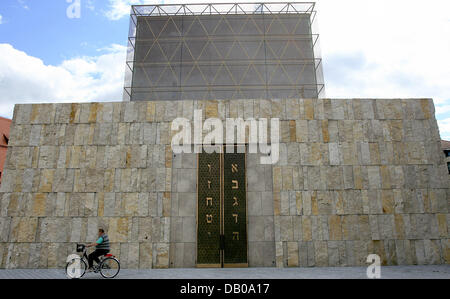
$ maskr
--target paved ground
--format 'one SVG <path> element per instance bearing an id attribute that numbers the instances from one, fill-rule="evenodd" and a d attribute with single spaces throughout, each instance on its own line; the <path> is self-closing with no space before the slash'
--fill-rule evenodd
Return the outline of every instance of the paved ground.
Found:
<path id="1" fill-rule="evenodd" d="M 344 278 L 353 279 L 366 279 L 366 268 L 360 267 L 350 267 L 348 268 L 289 268 L 285 269 L 269 268 L 227 269 L 175 269 L 153 270 L 121 270 L 117 278 L 124 279 L 209 279 L 213 278 L 220 279 L 311 279 L 315 278 L 320 279 L 340 279 Z M 381 267 L 381 278 L 388 279 L 450 279 L 450 265 L 441 265 L 439 266 L 407 266 Z M 52 269 L 50 270 L 0 270 L 0 279 L 65 279 L 66 277 L 63 270 L 58 270 Z M 101 278 L 100 274 L 89 273 L 83 278 L 88 279 Z"/>

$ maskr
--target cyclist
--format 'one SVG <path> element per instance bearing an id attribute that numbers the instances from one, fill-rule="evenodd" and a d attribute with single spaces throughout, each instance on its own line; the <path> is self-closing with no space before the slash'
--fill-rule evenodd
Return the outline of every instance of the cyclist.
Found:
<path id="1" fill-rule="evenodd" d="M 96 250 L 88 256 L 88 261 L 89 267 L 88 272 L 92 272 L 93 270 L 93 261 L 95 261 L 98 265 L 100 262 L 99 257 L 107 254 L 110 250 L 110 244 L 109 239 L 107 235 L 104 230 L 105 229 L 100 228 L 98 234 L 98 239 L 96 242 L 89 244 L 86 245 L 86 247 L 91 247 L 95 246 Z"/>

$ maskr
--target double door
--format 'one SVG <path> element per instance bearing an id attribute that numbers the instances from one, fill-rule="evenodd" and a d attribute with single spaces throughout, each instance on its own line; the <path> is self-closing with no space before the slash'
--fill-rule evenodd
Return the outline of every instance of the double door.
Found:
<path id="1" fill-rule="evenodd" d="M 197 203 L 198 207 L 197 216 L 197 267 L 248 267 L 247 216 L 247 208 L 246 161 L 245 146 L 239 149 L 236 145 L 234 153 L 219 153 L 202 153 L 198 155 L 198 178 Z"/>

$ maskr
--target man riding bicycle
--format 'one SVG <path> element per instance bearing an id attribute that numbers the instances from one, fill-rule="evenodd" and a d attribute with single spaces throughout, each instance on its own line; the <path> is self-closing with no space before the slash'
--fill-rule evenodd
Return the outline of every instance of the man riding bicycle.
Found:
<path id="1" fill-rule="evenodd" d="M 96 242 L 89 244 L 86 245 L 86 247 L 91 247 L 95 246 L 96 250 L 88 256 L 88 261 L 89 267 L 88 272 L 92 272 L 93 270 L 93 264 L 94 260 L 98 265 L 100 262 L 99 257 L 108 254 L 110 250 L 110 244 L 108 236 L 102 228 L 100 228 L 98 234 L 98 239 Z"/>

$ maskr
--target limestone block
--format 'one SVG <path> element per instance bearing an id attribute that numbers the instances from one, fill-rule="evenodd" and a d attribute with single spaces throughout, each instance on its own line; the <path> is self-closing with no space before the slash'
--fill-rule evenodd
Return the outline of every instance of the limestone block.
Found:
<path id="1" fill-rule="evenodd" d="M 368 172 L 369 184 L 369 188 L 372 189 L 381 189 L 381 185 L 380 168 L 377 166 L 371 166 L 367 167 Z"/>
<path id="2" fill-rule="evenodd" d="M 270 217 L 262 217 L 264 221 L 264 240 L 267 241 L 273 241 L 275 240 L 274 223 L 274 217 L 272 216 L 268 216 Z"/>
<path id="3" fill-rule="evenodd" d="M 95 169 L 89 168 L 82 171 L 82 172 L 86 180 L 85 189 L 86 192 L 102 192 L 104 189 L 104 181 L 105 171 L 100 169 Z"/>
<path id="4" fill-rule="evenodd" d="M 52 192 L 53 186 L 53 180 L 55 172 L 55 170 L 51 169 L 44 169 L 42 170 L 41 171 L 41 179 L 39 188 L 39 192 Z"/>
<path id="5" fill-rule="evenodd" d="M 161 269 L 165 268 L 169 268 L 169 243 L 154 243 L 153 252 L 154 261 L 153 259 L 154 268 Z"/>
<path id="6" fill-rule="evenodd" d="M 358 148 L 356 143 L 349 142 L 346 142 L 339 144 L 340 161 L 340 165 L 358 165 L 363 164 L 358 161 Z"/>
<path id="7" fill-rule="evenodd" d="M 362 99 L 361 101 L 360 99 L 361 110 L 361 114 L 363 119 L 374 119 L 374 100 Z"/>
<path id="8" fill-rule="evenodd" d="M 302 193 L 301 191 L 301 199 L 302 215 L 312 215 L 312 205 L 311 196 L 311 192 L 307 191 L 303 191 Z"/>
<path id="9" fill-rule="evenodd" d="M 309 120 L 308 123 L 308 141 L 311 142 L 321 142 L 322 140 L 322 135 L 321 122 L 320 122 L 317 120 Z"/>
<path id="10" fill-rule="evenodd" d="M 21 218 L 19 224 L 17 242 L 34 242 L 35 240 L 36 232 L 38 223 L 38 219 L 36 218 Z"/>
<path id="11" fill-rule="evenodd" d="M 151 243 L 152 241 L 152 218 L 148 217 L 139 217 L 138 220 L 139 224 L 138 222 L 139 229 L 138 238 L 139 242 L 147 242 Z"/>
<path id="12" fill-rule="evenodd" d="M 125 217 L 120 217 L 122 218 L 110 218 L 109 227 L 109 236 L 111 240 L 114 240 L 114 242 L 127 242 L 128 240 L 128 234 L 130 226 L 130 219 Z"/>
<path id="13" fill-rule="evenodd" d="M 338 120 L 339 140 L 341 142 L 350 142 L 354 140 L 354 132 L 353 134 L 354 121 L 352 120 L 340 120 L 339 122 Z"/>
<path id="14" fill-rule="evenodd" d="M 315 241 L 314 243 L 315 257 L 315 265 L 319 267 L 324 267 L 328 266 L 328 249 L 327 242 L 325 241 Z"/>
<path id="15" fill-rule="evenodd" d="M 282 167 L 282 190 L 293 190 L 293 171 L 292 167 Z"/>
<path id="16" fill-rule="evenodd" d="M 139 206 L 139 194 L 137 193 L 122 193 L 122 202 L 124 206 L 124 216 L 138 216 L 139 212 L 138 210 Z"/>
<path id="17" fill-rule="evenodd" d="M 315 258 L 316 260 L 315 251 L 314 242 L 306 242 L 307 250 L 307 266 L 310 267 L 314 267 L 316 264 Z"/>
<path id="18" fill-rule="evenodd" d="M 49 125 L 42 125 L 39 134 L 40 139 L 38 145 L 46 145 L 50 146 L 51 145 L 55 146 L 58 145 L 63 144 L 65 137 L 64 139 L 65 131 L 65 125 L 58 125 L 53 124 Z M 38 138 L 31 135 L 30 140 L 30 144 L 32 139 Z M 33 140 L 33 144 L 34 143 L 38 140 Z M 34 126 L 32 126 L 32 131 L 34 128 Z"/>
<path id="19" fill-rule="evenodd" d="M 56 105 L 52 104 L 33 104 L 31 109 L 30 122 L 32 124 L 50 124 L 54 123 L 56 109 Z"/>
<path id="20" fill-rule="evenodd" d="M 127 268 L 130 269 L 135 269 L 139 268 L 139 253 L 140 255 L 139 248 L 139 243 L 138 243 L 132 242 L 134 243 L 128 243 L 128 249 Z"/>
<path id="21" fill-rule="evenodd" d="M 326 181 L 328 190 L 339 190 L 343 189 L 344 185 L 343 180 L 343 168 L 338 166 L 332 166 L 327 168 L 325 172 L 326 174 L 327 179 Z"/>
<path id="22" fill-rule="evenodd" d="M 329 239 L 332 240 L 342 240 L 342 231 L 341 220 L 341 216 L 335 215 L 330 215 L 328 219 L 329 223 L 328 222 L 329 232 Z"/>
<path id="23" fill-rule="evenodd" d="M 450 239 L 443 239 L 441 242 L 442 250 L 443 254 L 443 258 L 444 258 L 446 263 L 449 264 L 450 262 Z"/>
<path id="24" fill-rule="evenodd" d="M 296 141 L 299 142 L 305 142 L 309 141 L 309 136 L 308 121 L 306 120 L 296 120 Z"/>
<path id="25" fill-rule="evenodd" d="M 264 251 L 263 245 L 262 247 L 263 242 L 250 242 L 248 243 L 249 261 L 249 266 L 252 267 L 262 267 L 264 264 L 264 254 L 263 249 Z"/>
<path id="26" fill-rule="evenodd" d="M 179 206 L 178 211 L 178 215 L 181 216 L 190 216 L 192 217 L 196 215 L 196 208 L 197 204 L 196 199 L 196 194 L 194 193 L 180 193 L 178 197 L 178 204 Z M 250 206 L 249 209 L 249 215 L 251 214 L 250 211 Z M 249 202 L 249 207 L 250 205 L 250 200 Z"/>
<path id="27" fill-rule="evenodd" d="M 30 139 L 31 127 L 30 125 L 22 125 L 12 124 L 10 128 L 10 140 L 8 145 L 11 147 L 12 146 L 28 146 L 29 144 Z"/>
<path id="28" fill-rule="evenodd" d="M 320 190 L 325 188 L 321 182 L 321 176 L 320 167 L 309 167 L 307 168 L 308 182 L 308 190 Z"/>
<path id="29" fill-rule="evenodd" d="M 378 222 L 380 231 L 380 235 L 381 239 L 386 239 L 386 240 L 395 238 L 394 237 L 394 226 L 395 228 L 394 221 L 394 216 L 392 215 L 378 215 Z"/>
<path id="30" fill-rule="evenodd" d="M 294 240 L 293 221 L 291 216 L 280 216 L 280 224 L 281 240 L 284 241 L 290 241 Z"/>
<path id="31" fill-rule="evenodd" d="M 30 105 L 16 104 L 14 108 L 14 120 L 15 124 L 26 124 L 30 122 L 31 111 L 32 109 L 32 105 Z"/>
<path id="32" fill-rule="evenodd" d="M 299 265 L 299 253 L 298 242 L 287 242 L 288 253 L 287 266 L 290 267 L 298 267 Z"/>
<path id="33" fill-rule="evenodd" d="M 262 209 L 261 192 L 248 192 L 248 215 L 251 216 L 261 216 L 262 214 Z"/>
<path id="34" fill-rule="evenodd" d="M 328 265 L 331 267 L 335 267 L 339 266 L 339 254 L 338 243 L 334 241 L 329 241 L 328 243 L 327 241 L 328 249 L 327 247 L 328 261 Z"/>
<path id="35" fill-rule="evenodd" d="M 274 192 L 278 192 L 281 191 L 282 187 L 282 168 L 280 167 L 274 167 L 273 170 L 273 188 Z"/>
<path id="36" fill-rule="evenodd" d="M 197 257 L 196 250 L 196 243 L 181 243 L 184 245 L 183 256 L 183 267 L 186 268 L 191 268 L 195 267 L 196 261 L 196 255 Z"/>
<path id="37" fill-rule="evenodd" d="M 177 191 L 180 192 L 196 192 L 196 171 L 193 169 L 180 169 L 178 170 L 177 183 Z M 164 177 L 165 179 L 165 174 Z"/>
<path id="38" fill-rule="evenodd" d="M 299 104 L 299 100 L 297 99 L 286 100 L 286 115 L 287 119 L 291 119 L 294 120 L 299 118 L 300 109 Z"/>
<path id="39" fill-rule="evenodd" d="M 343 240 L 356 240 L 360 238 L 357 236 L 358 230 L 358 224 L 357 220 L 356 215 L 344 215 L 346 216 L 342 216 L 342 222 L 341 220 L 342 230 L 342 236 Z"/>
<path id="40" fill-rule="evenodd" d="M 302 231 L 303 241 L 312 241 L 312 228 L 311 217 L 307 216 L 303 216 L 302 219 Z"/>
<path id="41" fill-rule="evenodd" d="M 260 191 L 265 191 L 265 177 L 264 166 L 255 166 L 253 167 L 247 167 L 247 171 L 248 189 L 249 192 Z"/>
<path id="42" fill-rule="evenodd" d="M 340 158 L 339 145 L 336 143 L 329 143 L 328 147 L 329 149 L 330 165 L 340 165 L 341 163 Z"/>
<path id="43" fill-rule="evenodd" d="M 57 153 L 57 148 L 53 146 L 41 146 L 40 149 L 39 154 L 40 152 L 39 159 L 39 168 L 45 168 L 47 169 L 56 168 L 56 160 L 58 152 Z"/>
<path id="44" fill-rule="evenodd" d="M 170 132 L 169 133 L 170 127 L 168 122 L 165 123 L 159 123 L 158 122 L 157 127 L 156 144 L 166 145 L 171 143 Z"/>
<path id="45" fill-rule="evenodd" d="M 343 120 L 345 117 L 345 104 L 343 100 L 336 99 L 332 99 L 331 102 L 331 112 L 332 116 L 331 119 L 338 120 Z"/>
<path id="46" fill-rule="evenodd" d="M 144 140 L 144 133 L 143 124 L 141 123 L 131 123 L 129 126 L 129 138 L 127 144 L 138 145 L 139 145 L 143 144 Z"/>
<path id="47" fill-rule="evenodd" d="M 436 218 L 438 225 L 439 234 L 440 238 L 446 238 L 449 236 L 448 227 L 448 223 L 450 223 L 448 220 L 450 220 L 450 216 L 443 214 L 438 214 L 437 213 Z"/>
<path id="48" fill-rule="evenodd" d="M 283 242 L 275 242 L 275 253 L 276 267 L 281 268 L 282 268 L 284 264 L 283 261 Z"/>
<path id="49" fill-rule="evenodd" d="M 328 215 L 332 213 L 332 200 L 330 192 L 326 191 L 318 191 L 317 194 L 317 211 L 319 215 Z"/>
<path id="50" fill-rule="evenodd" d="M 138 108 L 139 108 L 136 102 L 123 102 L 122 105 L 123 121 L 129 123 L 138 121 L 139 113 Z"/>
<path id="51" fill-rule="evenodd" d="M 8 156 L 6 161 L 5 168 L 14 170 L 15 169 L 22 169 L 31 168 L 32 164 L 32 154 L 31 156 L 32 148 L 30 147 L 12 147 L 8 149 Z"/>
<path id="52" fill-rule="evenodd" d="M 308 247 L 307 243 L 309 242 L 297 242 L 300 244 L 298 245 L 299 251 L 299 266 L 302 267 L 307 267 L 308 263 Z"/>
<path id="53" fill-rule="evenodd" d="M 299 147 L 297 143 L 290 143 L 288 144 L 287 145 L 287 161 L 288 165 L 298 165 L 300 161 L 300 156 Z"/>
<path id="54" fill-rule="evenodd" d="M 139 246 L 139 268 L 142 269 L 150 269 L 152 268 L 152 264 L 153 256 L 152 257 L 153 252 L 152 243 L 140 243 Z"/>
<path id="55" fill-rule="evenodd" d="M 173 242 L 182 242 L 183 238 L 183 218 L 181 217 L 173 217 L 171 218 L 170 231 L 171 231 L 170 236 L 170 241 Z"/>
<path id="56" fill-rule="evenodd" d="M 271 99 L 272 105 L 272 118 L 275 118 L 286 119 L 286 101 L 285 101 L 278 99 Z"/>
<path id="57" fill-rule="evenodd" d="M 345 208 L 344 193 L 341 191 L 336 191 L 332 193 L 333 199 L 333 210 L 337 215 L 341 215 L 345 214 Z"/>
<path id="58" fill-rule="evenodd" d="M 272 117 L 272 110 L 271 101 L 269 100 L 263 100 L 263 99 L 259 101 L 260 115 L 261 118 L 268 118 Z"/>
<path id="59" fill-rule="evenodd" d="M 438 240 L 429 240 L 425 239 L 424 241 L 425 259 L 425 264 L 430 265 L 442 264 L 441 263 L 440 244 L 439 245 L 440 241 Z"/>
<path id="60" fill-rule="evenodd" d="M 360 215 L 357 220 L 358 222 L 358 236 L 360 240 L 370 240 L 371 238 L 371 234 L 369 218 L 367 215 Z"/>
<path id="61" fill-rule="evenodd" d="M 303 102 L 303 107 L 304 111 L 305 119 L 309 120 L 313 120 L 314 118 L 314 112 L 315 114 L 314 107 L 314 103 L 312 99 L 304 99 Z"/>
<path id="62" fill-rule="evenodd" d="M 379 147 L 380 159 L 380 163 L 383 165 L 390 165 L 394 164 L 394 151 L 393 146 L 391 142 L 384 142 L 384 141 L 378 143 Z"/>
<path id="63" fill-rule="evenodd" d="M 418 265 L 422 265 L 426 264 L 426 258 L 425 254 L 424 241 L 422 240 L 413 240 L 415 241 L 411 241 L 413 255 L 413 259 Z"/>
<path id="64" fill-rule="evenodd" d="M 274 204 L 273 193 L 271 192 L 262 192 L 261 195 L 261 199 L 262 215 L 269 216 L 275 215 L 274 214 Z"/>
<path id="65" fill-rule="evenodd" d="M 248 216 L 248 237 L 250 242 L 254 242 L 264 240 L 265 231 L 264 218 L 265 217 L 257 216 Z M 287 240 L 282 237 L 286 238 L 286 236 L 281 235 L 282 240 Z M 284 218 L 286 217 L 282 217 L 282 219 Z"/>
<path id="66" fill-rule="evenodd" d="M 294 216 L 295 216 L 298 214 L 297 207 L 297 197 L 296 192 L 292 191 L 290 191 L 289 193 L 288 191 L 289 201 L 289 215 Z"/>

